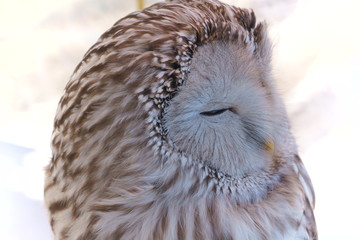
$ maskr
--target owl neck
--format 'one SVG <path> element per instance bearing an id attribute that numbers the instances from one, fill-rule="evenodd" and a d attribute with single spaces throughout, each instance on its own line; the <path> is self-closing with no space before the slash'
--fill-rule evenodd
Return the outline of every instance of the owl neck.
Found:
<path id="1" fill-rule="evenodd" d="M 270 167 L 266 169 L 260 169 L 256 171 L 250 172 L 241 177 L 233 177 L 209 166 L 184 155 L 180 153 L 172 153 L 165 163 L 161 174 L 164 178 L 160 182 L 158 188 L 163 194 L 175 197 L 186 196 L 190 194 L 194 196 L 217 195 L 230 195 L 237 203 L 250 203 L 264 198 L 268 192 L 276 187 L 280 181 L 282 169 L 273 167 Z"/>

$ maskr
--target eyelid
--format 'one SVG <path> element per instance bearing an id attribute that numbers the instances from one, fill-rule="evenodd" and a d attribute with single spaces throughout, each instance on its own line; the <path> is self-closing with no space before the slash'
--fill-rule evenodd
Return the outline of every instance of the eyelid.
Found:
<path id="1" fill-rule="evenodd" d="M 231 110 L 231 108 L 225 108 L 221 109 L 218 109 L 209 111 L 201 112 L 200 114 L 204 116 L 212 116 L 219 115 L 223 113 L 228 110 Z"/>

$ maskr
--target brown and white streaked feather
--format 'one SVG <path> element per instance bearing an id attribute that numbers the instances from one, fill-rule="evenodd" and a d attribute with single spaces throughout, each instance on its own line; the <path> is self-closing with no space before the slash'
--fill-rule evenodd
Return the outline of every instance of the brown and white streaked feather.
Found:
<path id="1" fill-rule="evenodd" d="M 233 7 L 214 0 L 175 0 L 156 4 L 141 11 L 135 12 L 118 21 L 91 47 L 75 70 L 60 101 L 55 120 L 52 141 L 53 156 L 46 173 L 45 202 L 49 211 L 51 225 L 56 239 L 278 239 L 318 239 L 313 215 L 314 195 L 310 180 L 298 156 L 292 135 L 284 141 L 284 147 L 275 150 L 275 157 L 268 167 L 248 176 L 232 177 L 180 151 L 168 137 L 168 133 L 163 123 L 164 112 L 183 85 L 190 70 L 193 57 L 201 46 L 217 41 L 236 41 L 256 57 L 265 72 L 269 72 L 270 48 L 264 23 L 257 24 L 253 11 Z M 284 128 L 289 129 L 286 122 Z"/>

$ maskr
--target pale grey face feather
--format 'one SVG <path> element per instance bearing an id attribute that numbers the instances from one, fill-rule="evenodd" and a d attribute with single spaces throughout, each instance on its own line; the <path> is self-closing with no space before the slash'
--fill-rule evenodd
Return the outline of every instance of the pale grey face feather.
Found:
<path id="1" fill-rule="evenodd" d="M 281 126 L 277 126 L 276 122 L 280 122 L 274 108 L 278 106 L 270 86 L 268 86 L 267 79 L 261 79 L 265 74 L 261 74 L 263 70 L 250 50 L 243 48 L 234 43 L 215 42 L 200 47 L 193 57 L 190 72 L 185 82 L 166 110 L 164 119 L 169 138 L 179 150 L 187 155 L 204 163 L 226 174 L 236 177 L 240 177 L 250 172 L 267 167 L 272 159 L 273 149 L 276 140 L 276 133 Z"/>

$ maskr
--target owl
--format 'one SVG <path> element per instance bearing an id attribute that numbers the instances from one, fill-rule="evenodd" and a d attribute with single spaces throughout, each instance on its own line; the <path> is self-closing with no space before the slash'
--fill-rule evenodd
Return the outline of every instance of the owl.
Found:
<path id="1" fill-rule="evenodd" d="M 238 8 L 213 0 L 173 0 L 155 4 L 148 8 L 130 14 L 117 22 L 91 47 L 75 70 L 60 101 L 55 119 L 52 141 L 52 159 L 46 170 L 45 201 L 55 239 L 103 239 L 120 240 L 148 239 L 253 240 L 257 239 L 274 240 L 318 239 L 313 212 L 314 204 L 314 191 L 309 177 L 298 155 L 296 144 L 291 132 L 286 112 L 275 85 L 270 64 L 272 47 L 267 35 L 266 23 L 258 23 L 252 10 Z"/>

